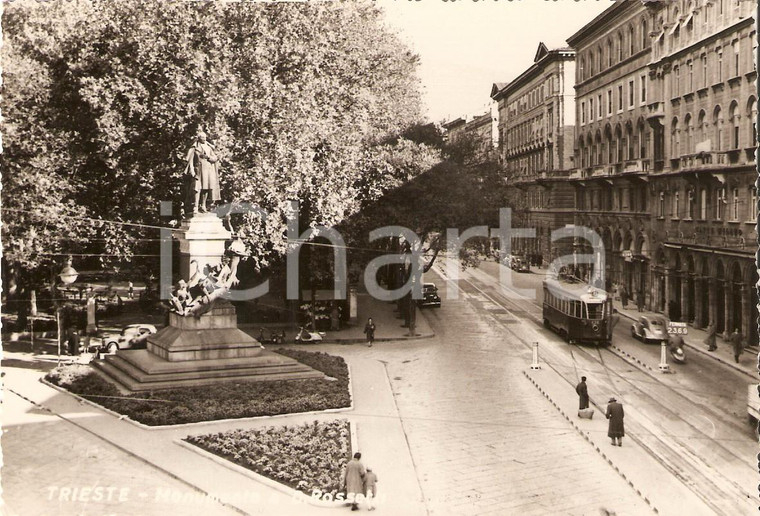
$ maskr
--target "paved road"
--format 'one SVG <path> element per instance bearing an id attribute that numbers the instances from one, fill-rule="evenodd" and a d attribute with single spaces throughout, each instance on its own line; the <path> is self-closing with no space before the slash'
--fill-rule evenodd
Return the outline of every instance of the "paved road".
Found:
<path id="1" fill-rule="evenodd" d="M 717 512 L 727 514 L 739 514 L 754 510 L 754 495 L 758 479 L 753 460 L 757 447 L 752 428 L 746 421 L 744 398 L 750 377 L 709 358 L 693 353 L 689 355 L 689 364 L 676 368 L 676 374 L 664 375 L 658 372 L 659 347 L 641 343 L 631 338 L 629 321 L 623 318 L 615 329 L 612 349 L 606 350 L 567 345 L 548 331 L 540 330 L 549 346 L 555 368 L 572 384 L 580 371 L 590 372 L 592 392 L 613 393 L 638 412 L 637 427 L 629 426 L 630 431 L 637 430 L 641 439 L 658 456 Z M 464 276 L 486 290 L 494 300 L 534 321 L 538 329 L 541 319 L 541 274 L 513 274 L 515 287 L 537 289 L 536 301 L 517 301 L 501 294 L 497 288 L 498 265 L 488 263 Z"/>
<path id="2" fill-rule="evenodd" d="M 436 332 L 436 338 L 420 343 L 413 349 L 383 352 L 400 412 L 429 512 L 433 514 L 597 514 L 603 508 L 622 514 L 649 514 L 648 506 L 540 394 L 521 373 L 531 358 L 524 348 L 510 346 L 479 300 L 464 298 L 445 302 L 442 308 L 425 312 Z"/>
<path id="3" fill-rule="evenodd" d="M 3 393 L 3 429 L 2 444 L 3 458 L 2 481 L 4 507 L 2 513 L 11 516 L 85 515 L 90 516 L 136 516 L 178 514 L 192 516 L 230 516 L 239 514 L 202 495 L 191 487 L 84 430 L 72 422 L 66 421 L 40 409 L 23 398 L 6 389 Z M 25 375 L 18 362 L 5 372 L 11 375 Z"/>

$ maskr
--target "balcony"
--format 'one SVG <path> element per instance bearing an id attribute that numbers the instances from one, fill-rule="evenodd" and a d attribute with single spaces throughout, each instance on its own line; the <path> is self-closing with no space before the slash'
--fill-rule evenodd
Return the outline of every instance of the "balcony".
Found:
<path id="1" fill-rule="evenodd" d="M 681 156 L 680 158 L 671 160 L 672 164 L 677 161 L 677 166 L 672 168 L 680 167 L 681 169 L 688 170 L 697 170 L 704 169 L 716 166 L 723 166 L 729 164 L 728 153 L 723 151 L 711 151 L 707 152 L 702 152 L 695 154 Z"/>
<path id="2" fill-rule="evenodd" d="M 659 101 L 655 101 L 648 104 L 647 108 L 648 108 L 647 118 L 650 119 L 664 118 L 665 116 L 664 107 L 664 103 Z"/>

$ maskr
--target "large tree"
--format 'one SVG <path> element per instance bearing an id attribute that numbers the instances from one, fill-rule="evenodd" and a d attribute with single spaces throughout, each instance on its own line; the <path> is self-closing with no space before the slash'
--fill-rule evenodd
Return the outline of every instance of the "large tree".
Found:
<path id="1" fill-rule="evenodd" d="M 239 222 L 255 252 L 264 257 L 285 251 L 285 216 L 293 199 L 309 205 L 307 224 L 333 225 L 357 210 L 365 193 L 374 189 L 365 175 L 376 169 L 369 165 L 381 151 L 372 150 L 420 119 L 417 60 L 384 25 L 380 11 L 369 1 L 297 3 L 170 2 L 150 0 L 71 2 L 65 0 L 42 3 L 17 1 L 5 7 L 3 61 L 6 80 L 1 106 L 5 117 L 3 166 L 6 171 L 3 181 L 3 206 L 27 210 L 44 206 L 48 212 L 22 219 L 19 212 L 3 211 L 3 237 L 9 261 L 32 264 L 57 241 L 40 230 L 53 219 L 68 239 L 77 232 L 65 227 L 66 216 L 100 217 L 109 221 L 164 225 L 158 214 L 159 200 L 178 200 L 185 153 L 199 127 L 206 129 L 221 158 L 223 200 L 256 203 L 269 213 L 265 221 L 250 216 Z M 91 225 L 97 237 L 89 240 L 86 250 L 115 260 L 157 252 L 157 230 L 109 223 Z M 83 249 L 83 244 L 60 239 L 62 252 Z"/>

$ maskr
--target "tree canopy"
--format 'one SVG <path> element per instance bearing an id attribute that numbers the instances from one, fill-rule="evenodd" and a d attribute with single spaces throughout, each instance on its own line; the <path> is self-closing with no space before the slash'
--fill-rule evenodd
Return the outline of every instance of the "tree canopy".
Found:
<path id="1" fill-rule="evenodd" d="M 432 151 L 426 146 L 394 138 L 420 120 L 420 93 L 416 72 L 418 60 L 383 23 L 381 12 L 369 1 L 297 3 L 169 2 L 154 0 L 63 2 L 15 2 L 5 6 L 3 59 L 5 86 L 0 106 L 4 114 L 3 237 L 7 261 L 33 267 L 41 265 L 40 257 L 53 253 L 88 252 L 102 255 L 103 264 L 157 251 L 157 230 L 89 221 L 81 217 L 165 226 L 159 217 L 158 201 L 178 199 L 186 152 L 199 128 L 204 128 L 221 158 L 222 199 L 257 204 L 269 214 L 265 221 L 249 215 L 238 227 L 260 257 L 285 251 L 285 216 L 292 200 L 310 202 L 310 224 L 335 225 L 399 178 L 393 148 L 429 160 Z"/>

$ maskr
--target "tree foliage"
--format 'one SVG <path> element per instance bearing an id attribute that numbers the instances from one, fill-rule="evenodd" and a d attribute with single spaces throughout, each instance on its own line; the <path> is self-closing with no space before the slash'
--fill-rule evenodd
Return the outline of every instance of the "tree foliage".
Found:
<path id="1" fill-rule="evenodd" d="M 402 156 L 413 152 L 406 141 L 383 145 L 420 119 L 417 60 L 383 24 L 381 13 L 370 1 L 287 3 L 188 2 L 151 0 L 67 2 L 15 2 L 5 7 L 3 60 L 6 85 L 1 107 L 5 116 L 3 206 L 44 211 L 25 218 L 17 212 L 3 211 L 3 236 L 9 260 L 35 266 L 42 252 L 81 250 L 84 244 L 65 240 L 53 247 L 56 236 L 92 232 L 87 249 L 122 259 L 158 250 L 156 230 L 109 224 L 85 224 L 63 216 L 88 216 L 113 221 L 166 225 L 159 217 L 158 201 L 178 201 L 186 151 L 199 127 L 204 127 L 221 158 L 223 200 L 255 203 L 269 213 L 265 220 L 251 215 L 236 223 L 260 258 L 285 251 L 285 218 L 292 199 L 311 203 L 310 224 L 334 225 L 356 211 L 364 199 L 374 198 L 385 188 L 374 181 L 399 181 L 392 171 L 400 167 L 390 147 L 398 147 Z"/>

